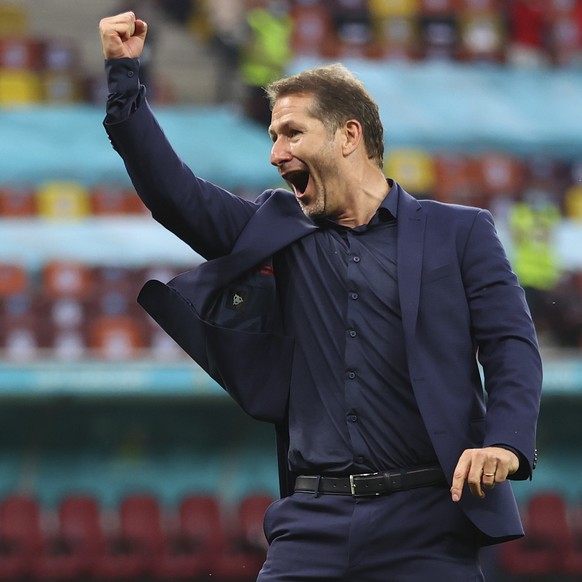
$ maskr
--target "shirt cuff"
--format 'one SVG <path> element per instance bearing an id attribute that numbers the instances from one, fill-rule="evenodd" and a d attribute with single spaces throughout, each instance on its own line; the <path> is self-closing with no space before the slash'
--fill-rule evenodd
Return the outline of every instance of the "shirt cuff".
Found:
<path id="1" fill-rule="evenodd" d="M 105 60 L 105 69 L 107 82 L 109 93 L 107 100 L 105 122 L 109 124 L 124 121 L 136 110 L 145 94 L 145 87 L 139 83 L 139 68 L 140 64 L 139 59 L 125 58 Z"/>

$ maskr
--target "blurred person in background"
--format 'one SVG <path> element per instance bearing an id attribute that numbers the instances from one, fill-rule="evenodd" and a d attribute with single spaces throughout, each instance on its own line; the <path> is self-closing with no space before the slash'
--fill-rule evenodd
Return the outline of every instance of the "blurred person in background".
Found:
<path id="1" fill-rule="evenodd" d="M 291 57 L 290 39 L 293 25 L 291 17 L 288 13 L 288 6 L 286 0 L 246 0 L 246 22 L 248 30 L 242 52 L 241 75 L 246 90 L 245 103 L 245 112 L 248 117 L 267 127 L 269 124 L 271 115 L 269 102 L 263 89 L 271 82 L 281 77 Z"/>
<path id="2" fill-rule="evenodd" d="M 241 91 L 240 82 L 241 50 L 245 42 L 247 29 L 244 23 L 245 16 L 244 9 L 244 3 L 240 0 L 213 0 L 206 3 L 205 8 L 211 28 L 211 46 L 219 61 L 219 69 L 217 73 L 216 94 L 215 103 L 237 103 Z"/>
<path id="3" fill-rule="evenodd" d="M 523 531 L 509 479 L 530 479 L 536 464 L 535 437 L 541 389 L 541 363 L 535 333 L 523 291 L 509 265 L 489 211 L 414 199 L 383 173 L 383 131 L 378 108 L 362 84 L 343 65 L 320 67 L 271 83 L 266 90 L 273 110 L 269 130 L 273 143 L 270 160 L 291 189 L 266 190 L 253 203 L 195 176 L 173 150 L 152 113 L 139 80 L 139 61 L 148 26 L 129 12 L 101 20 L 100 28 L 110 90 L 105 125 L 112 145 L 122 158 L 137 191 L 156 218 L 207 260 L 166 284 L 149 280 L 138 297 L 140 304 L 252 417 L 275 424 L 278 443 L 281 498 L 268 508 L 264 522 L 269 550 L 258 581 L 448 582 L 484 580 L 479 561 L 480 547 L 522 537 Z M 482 363 L 485 385 L 481 380 L 476 358 Z"/>
<path id="4" fill-rule="evenodd" d="M 541 190 L 529 189 L 522 198 L 511 207 L 508 218 L 512 244 L 512 263 L 519 281 L 525 291 L 527 301 L 538 332 L 549 332 L 552 327 L 552 292 L 556 287 L 560 279 L 561 273 L 556 245 L 555 232 L 561 220 L 560 210 L 549 194 Z"/>

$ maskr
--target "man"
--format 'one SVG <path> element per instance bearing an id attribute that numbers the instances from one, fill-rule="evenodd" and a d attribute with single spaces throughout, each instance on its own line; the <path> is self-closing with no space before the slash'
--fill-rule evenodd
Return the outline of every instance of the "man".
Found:
<path id="1" fill-rule="evenodd" d="M 265 530 L 270 547 L 259 581 L 441 582 L 483 580 L 478 558 L 480 546 L 517 538 L 523 534 L 509 479 L 530 479 L 536 461 L 535 432 L 541 389 L 541 365 L 534 330 L 521 288 L 511 270 L 488 211 L 416 200 L 382 172 L 383 133 L 377 107 L 360 82 L 341 66 L 322 67 L 273 83 L 267 91 L 273 106 L 269 132 L 273 141 L 271 162 L 293 190 L 267 190 L 251 203 L 195 176 L 176 155 L 152 115 L 137 77 L 147 26 L 130 12 L 102 20 L 100 26 L 110 90 L 105 124 L 114 148 L 120 153 L 137 190 L 155 218 L 209 260 L 165 285 L 150 280 L 138 300 L 192 357 L 252 416 L 276 424 L 282 496 L 265 515 Z M 486 400 L 477 363 L 477 355 L 484 369 Z"/>

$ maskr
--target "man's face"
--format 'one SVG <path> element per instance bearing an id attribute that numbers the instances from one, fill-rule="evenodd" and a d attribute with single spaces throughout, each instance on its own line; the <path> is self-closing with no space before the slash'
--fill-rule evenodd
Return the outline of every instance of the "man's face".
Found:
<path id="1" fill-rule="evenodd" d="M 310 113 L 310 106 L 313 102 L 313 95 L 298 94 L 281 97 L 273 107 L 271 124 L 269 130 L 273 143 L 270 160 L 293 191 L 305 214 L 313 218 L 324 217 L 332 217 L 336 211 L 334 200 L 334 184 L 338 184 L 338 165 L 341 158 L 341 151 L 339 147 L 338 132 L 332 136 L 322 122 Z"/>

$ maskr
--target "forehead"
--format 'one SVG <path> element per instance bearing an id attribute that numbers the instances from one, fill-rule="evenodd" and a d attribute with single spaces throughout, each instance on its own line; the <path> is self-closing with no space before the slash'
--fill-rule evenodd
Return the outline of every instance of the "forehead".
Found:
<path id="1" fill-rule="evenodd" d="M 279 125 L 284 124 L 297 119 L 304 119 L 308 118 L 312 120 L 317 119 L 312 115 L 314 99 L 313 95 L 301 94 L 294 94 L 281 97 L 275 103 L 272 110 L 272 118 L 271 129 Z"/>

